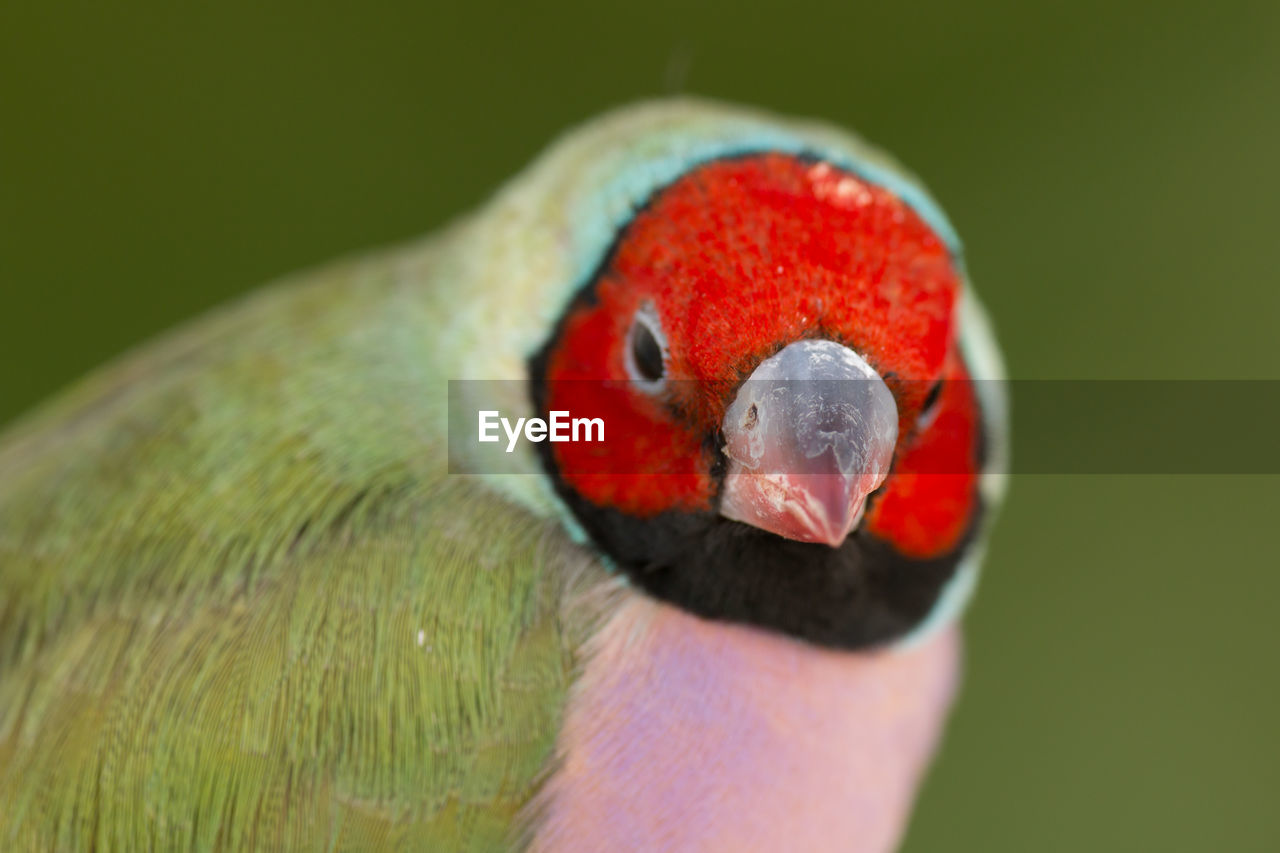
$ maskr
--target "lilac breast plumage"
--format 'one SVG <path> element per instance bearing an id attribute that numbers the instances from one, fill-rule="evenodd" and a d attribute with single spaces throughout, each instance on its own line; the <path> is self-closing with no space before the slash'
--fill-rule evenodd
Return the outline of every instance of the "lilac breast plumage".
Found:
<path id="1" fill-rule="evenodd" d="M 535 850 L 808 850 L 878 851 L 892 849 L 900 836 L 920 774 L 934 746 L 955 686 L 959 645 L 957 631 L 948 628 L 911 647 L 854 654 L 823 649 L 757 629 L 703 620 L 662 604 L 636 598 L 618 611 L 595 639 L 583 676 L 570 702 L 558 747 L 558 766 L 540 796 Z"/>

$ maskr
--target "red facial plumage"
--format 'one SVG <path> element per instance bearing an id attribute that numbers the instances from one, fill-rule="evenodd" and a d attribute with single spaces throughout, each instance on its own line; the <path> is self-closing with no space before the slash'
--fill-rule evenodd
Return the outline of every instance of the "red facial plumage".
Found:
<path id="1" fill-rule="evenodd" d="M 828 338 L 856 350 L 883 376 L 897 398 L 901 421 L 894 470 L 863 524 L 909 556 L 932 556 L 956 546 L 974 513 L 978 438 L 978 408 L 958 349 L 954 313 L 962 282 L 945 244 L 912 209 L 890 192 L 825 163 L 783 154 L 762 154 L 715 161 L 696 168 L 656 195 L 624 230 L 591 289 L 572 306 L 546 359 L 546 409 L 605 419 L 605 443 L 562 443 L 551 446 L 563 481 L 591 502 L 641 516 L 672 510 L 709 510 L 715 499 L 714 451 L 706 437 L 715 434 L 735 388 L 761 361 L 799 338 Z M 626 381 L 625 359 L 634 315 L 646 303 L 659 317 L 668 346 L 666 391 L 656 397 Z M 934 381 L 947 379 L 927 428 L 916 429 L 921 406 Z M 623 380 L 605 388 L 598 380 Z"/>

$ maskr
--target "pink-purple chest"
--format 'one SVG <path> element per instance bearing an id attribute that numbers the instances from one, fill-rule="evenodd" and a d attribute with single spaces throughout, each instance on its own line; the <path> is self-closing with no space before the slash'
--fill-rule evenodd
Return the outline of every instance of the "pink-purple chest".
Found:
<path id="1" fill-rule="evenodd" d="M 560 764 L 542 792 L 534 848 L 546 850 L 805 850 L 879 851 L 893 848 L 901 833 L 919 778 L 936 741 L 954 688 L 959 646 L 955 629 L 946 630 L 909 649 L 854 654 L 825 650 L 751 628 L 705 621 L 638 596 L 623 606 L 600 632 L 568 708 L 558 747 Z"/>

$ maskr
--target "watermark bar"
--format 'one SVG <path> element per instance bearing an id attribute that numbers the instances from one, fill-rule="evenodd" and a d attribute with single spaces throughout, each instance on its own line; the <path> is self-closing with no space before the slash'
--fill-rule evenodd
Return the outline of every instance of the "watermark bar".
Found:
<path id="1" fill-rule="evenodd" d="M 998 382 L 980 380 L 965 383 L 974 400 L 1006 398 L 1011 414 L 1010 474 L 1280 474 L 1280 380 L 1013 380 Z M 547 412 L 535 411 L 533 383 L 522 381 L 451 380 L 448 385 L 450 474 L 530 473 L 526 452 L 543 443 L 588 443 L 591 451 L 569 454 L 580 473 L 662 474 L 669 462 L 659 453 L 620 469 L 617 458 L 635 459 L 637 455 L 610 452 L 628 442 L 650 442 L 654 433 L 666 429 L 706 429 L 720 401 L 731 400 L 740 383 L 671 382 L 657 394 L 625 381 L 573 381 L 572 393 L 553 396 L 578 401 L 578 407 Z M 889 381 L 900 410 L 929 396 L 934 384 Z M 937 463 L 917 473 L 961 474 L 961 461 Z M 780 382 L 765 390 L 770 394 L 796 394 L 798 382 Z M 654 413 L 648 420 L 629 415 L 636 411 Z M 542 400 L 553 397 L 544 385 Z"/>

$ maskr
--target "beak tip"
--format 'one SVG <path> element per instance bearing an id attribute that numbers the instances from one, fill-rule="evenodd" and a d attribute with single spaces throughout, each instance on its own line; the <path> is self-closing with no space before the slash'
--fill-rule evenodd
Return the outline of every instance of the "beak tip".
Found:
<path id="1" fill-rule="evenodd" d="M 793 540 L 839 548 L 862 518 L 866 496 L 856 488 L 860 478 L 847 478 L 835 475 L 775 475 L 744 472 L 731 476 L 727 482 L 721 507 L 721 515 Z"/>

